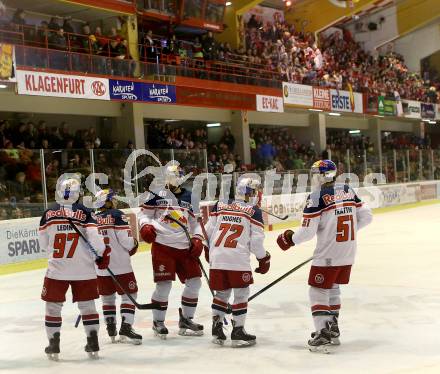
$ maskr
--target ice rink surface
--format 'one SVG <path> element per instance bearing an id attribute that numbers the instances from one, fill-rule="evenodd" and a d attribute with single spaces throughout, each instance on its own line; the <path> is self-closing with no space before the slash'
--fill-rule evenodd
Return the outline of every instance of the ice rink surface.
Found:
<path id="1" fill-rule="evenodd" d="M 82 327 L 74 328 L 77 312 L 76 306 L 67 301 L 63 313 L 60 362 L 49 362 L 43 352 L 47 342 L 44 326 L 44 303 L 39 299 L 44 273 L 44 269 L 0 277 L 0 373 L 129 373 L 133 372 L 154 373 L 288 373 L 440 373 L 440 228 L 440 204 L 428 206 L 375 215 L 373 223 L 360 233 L 357 262 L 353 270 L 351 284 L 342 288 L 342 309 L 340 323 L 342 344 L 333 355 L 311 354 L 306 348 L 306 342 L 313 327 L 309 310 L 307 278 L 309 266 L 306 266 L 251 302 L 246 327 L 249 332 L 257 335 L 257 345 L 249 348 L 235 349 L 213 345 L 210 341 L 210 293 L 205 284 L 202 290 L 196 320 L 204 324 L 206 333 L 205 337 L 182 337 L 177 335 L 178 308 L 182 286 L 175 282 L 166 319 L 170 334 L 167 341 L 160 341 L 151 334 L 151 311 L 138 311 L 135 327 L 144 337 L 143 345 L 110 344 L 103 323 L 100 330 L 101 360 L 90 361 L 84 352 L 85 336 Z M 256 274 L 252 294 L 311 255 L 314 245 L 313 241 L 283 253 L 274 243 L 278 231 L 267 233 L 265 244 L 272 255 L 272 268 L 266 276 Z M 140 302 L 148 302 L 153 289 L 149 252 L 134 256 L 134 266 L 140 289 Z"/>

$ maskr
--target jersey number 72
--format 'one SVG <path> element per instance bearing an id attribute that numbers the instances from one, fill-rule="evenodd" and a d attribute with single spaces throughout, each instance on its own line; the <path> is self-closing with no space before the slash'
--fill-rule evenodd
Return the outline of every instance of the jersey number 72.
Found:
<path id="1" fill-rule="evenodd" d="M 219 247 L 223 241 L 223 240 L 228 232 L 231 231 L 232 233 L 226 237 L 224 244 L 225 249 L 226 248 L 236 248 L 237 246 L 237 240 L 241 235 L 243 231 L 243 226 L 235 224 L 223 223 L 219 225 L 219 230 L 221 230 L 221 233 L 215 243 L 215 247 Z"/>

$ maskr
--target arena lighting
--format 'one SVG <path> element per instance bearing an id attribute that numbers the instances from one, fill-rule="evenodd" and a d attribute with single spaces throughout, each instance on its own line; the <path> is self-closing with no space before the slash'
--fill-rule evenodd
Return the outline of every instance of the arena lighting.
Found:
<path id="1" fill-rule="evenodd" d="M 164 122 L 179 122 L 179 120 L 171 119 L 167 119 L 169 120 L 164 120 Z"/>
<path id="2" fill-rule="evenodd" d="M 289 0 L 287 1 L 286 2 L 286 6 L 289 7 L 292 5 L 292 2 Z"/>
<path id="3" fill-rule="evenodd" d="M 382 115 L 373 115 L 375 116 L 373 117 L 384 118 L 384 116 Z"/>
<path id="4" fill-rule="evenodd" d="M 432 124 L 437 124 L 437 122 L 435 121 L 431 121 L 431 120 L 427 123 Z"/>
<path id="5" fill-rule="evenodd" d="M 8 87 L 7 85 L 1 84 L 0 85 L 0 89 L 4 89 Z"/>
<path id="6" fill-rule="evenodd" d="M 227 1 L 225 5 L 227 6 L 231 6 L 232 4 L 231 0 L 230 2 L 229 0 L 228 3 Z"/>
<path id="7" fill-rule="evenodd" d="M 423 122 L 429 122 L 432 120 L 428 119 L 422 119 Z"/>
<path id="8" fill-rule="evenodd" d="M 220 127 L 221 125 L 221 123 L 210 123 L 206 124 L 206 127 L 210 128 L 213 127 Z"/>
<path id="9" fill-rule="evenodd" d="M 333 116 L 341 116 L 341 114 L 339 113 L 331 112 L 329 113 L 328 114 L 328 115 Z"/>
<path id="10" fill-rule="evenodd" d="M 359 130 L 351 130 L 350 129 L 349 134 L 358 134 L 362 132 Z"/>
<path id="11" fill-rule="evenodd" d="M 323 112 L 323 110 L 319 109 L 310 109 L 310 108 L 307 110 L 314 112 Z"/>

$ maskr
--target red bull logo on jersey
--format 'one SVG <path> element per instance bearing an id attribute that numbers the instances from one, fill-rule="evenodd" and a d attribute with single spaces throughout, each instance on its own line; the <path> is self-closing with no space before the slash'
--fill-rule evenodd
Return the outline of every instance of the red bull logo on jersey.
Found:
<path id="1" fill-rule="evenodd" d="M 335 202 L 349 200 L 353 200 L 355 196 L 354 192 L 350 191 L 346 192 L 341 190 L 342 191 L 335 191 L 337 192 L 333 195 L 326 194 L 322 196 L 323 202 L 324 200 L 325 205 L 329 205 Z"/>
<path id="2" fill-rule="evenodd" d="M 96 219 L 98 224 L 101 225 L 113 225 L 115 223 L 115 219 L 111 216 L 110 215 L 108 216 L 104 216 L 106 217 L 101 216 L 97 216 Z"/>
<path id="3" fill-rule="evenodd" d="M 48 220 L 52 218 L 62 217 L 73 218 L 81 221 L 85 221 L 87 217 L 85 213 L 81 210 L 73 211 L 69 209 L 61 208 L 62 209 L 55 210 L 51 210 L 47 212 L 46 213 L 46 219 Z"/>
<path id="4" fill-rule="evenodd" d="M 244 212 L 252 217 L 255 212 L 252 206 L 248 206 L 242 205 L 236 202 L 234 202 L 230 204 L 219 202 L 218 205 L 218 211 L 223 210 L 228 210 Z"/>

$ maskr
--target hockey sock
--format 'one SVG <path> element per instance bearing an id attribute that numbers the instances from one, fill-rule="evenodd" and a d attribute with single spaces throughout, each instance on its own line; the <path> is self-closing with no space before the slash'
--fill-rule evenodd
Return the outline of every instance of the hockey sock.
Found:
<path id="1" fill-rule="evenodd" d="M 213 300 L 212 306 L 212 310 L 213 316 L 220 316 L 220 317 L 222 321 L 227 311 L 228 303 L 232 290 L 233 289 L 228 289 L 226 290 L 220 291 L 216 291 L 215 296 Z"/>
<path id="2" fill-rule="evenodd" d="M 103 313 L 105 321 L 108 317 L 113 317 L 114 321 L 116 321 L 116 307 L 115 303 L 116 299 L 116 294 L 113 294 L 109 295 L 105 295 L 101 296 L 101 298 L 103 306 Z"/>
<path id="3" fill-rule="evenodd" d="M 201 286 L 201 279 L 197 277 L 197 278 L 186 279 L 184 290 L 183 290 L 181 302 L 182 306 L 182 312 L 184 317 L 192 319 L 195 313 L 198 301 L 198 297 Z"/>
<path id="4" fill-rule="evenodd" d="M 46 306 L 45 325 L 47 335 L 50 340 L 56 332 L 60 332 L 62 323 L 61 311 L 64 303 L 46 302 Z"/>
<path id="5" fill-rule="evenodd" d="M 326 322 L 333 320 L 333 316 L 331 312 L 330 305 L 330 289 L 324 289 L 311 286 L 309 290 L 309 294 L 313 319 L 316 331 L 320 331 L 326 327 Z"/>
<path id="6" fill-rule="evenodd" d="M 244 326 L 247 314 L 247 308 L 249 295 L 250 291 L 248 286 L 244 288 L 234 288 L 234 302 L 232 306 L 232 310 L 233 320 L 236 327 Z"/>
<path id="7" fill-rule="evenodd" d="M 121 302 L 120 311 L 122 320 L 126 323 L 130 325 L 133 325 L 134 321 L 135 311 L 135 307 L 133 303 L 130 300 L 127 295 L 123 294 L 122 296 L 121 294 Z M 135 300 L 137 296 L 137 293 L 132 293 L 131 295 Z"/>
<path id="8" fill-rule="evenodd" d="M 151 301 L 155 303 L 160 305 L 160 309 L 152 309 L 153 317 L 153 321 L 164 321 L 165 319 L 167 309 L 168 305 L 168 299 L 170 291 L 171 291 L 172 283 L 171 281 L 164 281 L 160 282 L 157 282 L 155 291 L 153 293 Z"/>
<path id="9" fill-rule="evenodd" d="M 330 291 L 330 299 L 329 297 L 330 305 L 330 309 L 333 315 L 337 317 L 335 318 L 339 318 L 339 312 L 341 308 L 341 302 L 340 293 L 341 295 L 339 284 L 333 284 L 333 286 L 331 290 Z"/>
<path id="10" fill-rule="evenodd" d="M 78 307 L 81 313 L 84 328 L 87 336 L 90 337 L 91 331 L 99 332 L 99 315 L 97 312 L 94 300 L 90 300 L 88 301 L 82 301 L 78 302 Z"/>

